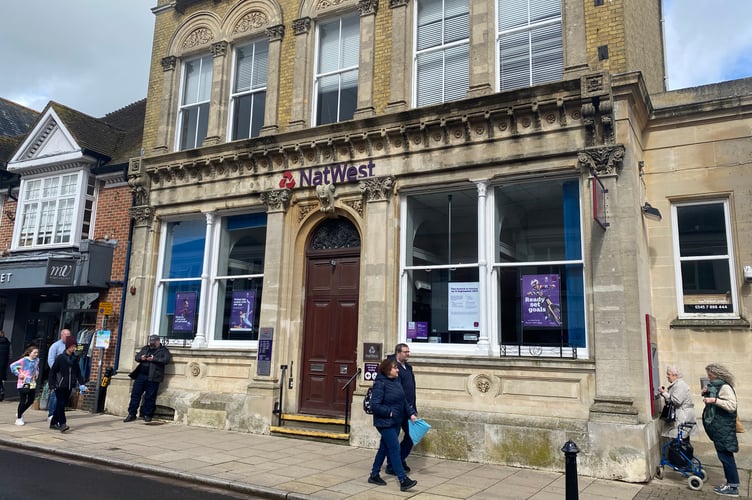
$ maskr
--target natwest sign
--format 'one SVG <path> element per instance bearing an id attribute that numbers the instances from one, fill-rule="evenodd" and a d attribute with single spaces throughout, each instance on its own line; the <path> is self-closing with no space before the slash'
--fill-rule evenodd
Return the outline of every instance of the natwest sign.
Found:
<path id="1" fill-rule="evenodd" d="M 298 176 L 296 180 L 293 171 L 284 171 L 282 177 L 279 182 L 279 187 L 291 189 L 297 187 L 306 187 L 331 184 L 354 182 L 374 176 L 375 163 L 370 159 L 367 164 L 356 165 L 348 163 L 339 163 L 330 165 L 320 168 L 310 168 L 301 170 L 297 172 Z"/>
<path id="2" fill-rule="evenodd" d="M 70 286 L 74 284 L 76 265 L 76 261 L 72 259 L 61 259 L 51 258 L 48 259 L 45 277 L 45 284 L 54 285 L 63 285 Z"/>

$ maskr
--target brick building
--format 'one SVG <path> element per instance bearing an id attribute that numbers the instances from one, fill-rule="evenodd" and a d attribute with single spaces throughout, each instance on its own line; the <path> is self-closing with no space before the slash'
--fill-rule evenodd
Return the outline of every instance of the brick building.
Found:
<path id="1" fill-rule="evenodd" d="M 379 437 L 359 407 L 376 365 L 399 342 L 409 342 L 418 386 L 418 410 L 434 427 L 416 452 L 450 458 L 562 470 L 562 446 L 569 438 L 579 445 L 581 474 L 644 482 L 659 460 L 655 389 L 664 362 L 683 363 L 693 380 L 719 352 L 714 340 L 735 342 L 722 359 L 740 372 L 746 372 L 749 297 L 737 263 L 750 258 L 737 224 L 752 207 L 735 195 L 749 166 L 750 82 L 746 80 L 678 92 L 665 93 L 660 2 L 550 0 L 429 1 L 175 1 L 158 1 L 143 141 L 145 155 L 131 162 L 128 176 L 134 195 L 131 269 L 123 325 L 123 369 L 108 393 L 108 411 L 125 414 L 130 386 L 124 370 L 148 334 L 160 334 L 175 359 L 158 400 L 160 414 L 181 423 L 261 433 L 320 434 L 291 427 L 296 422 L 341 422 L 339 429 L 322 435 L 363 446 L 376 446 Z M 726 224 L 726 246 L 685 259 L 679 250 L 685 242 L 720 238 L 706 229 L 722 219 Z"/>

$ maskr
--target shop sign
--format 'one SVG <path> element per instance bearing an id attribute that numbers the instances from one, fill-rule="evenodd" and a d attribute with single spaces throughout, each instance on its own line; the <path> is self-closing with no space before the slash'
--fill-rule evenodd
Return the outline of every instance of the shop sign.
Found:
<path id="1" fill-rule="evenodd" d="M 374 177 L 374 173 L 375 163 L 370 159 L 367 164 L 356 165 L 347 163 L 339 163 L 326 166 L 322 168 L 311 168 L 299 170 L 297 181 L 292 171 L 284 171 L 282 177 L 279 182 L 279 187 L 289 189 L 341 183 L 352 183 L 367 178 Z"/>
<path id="2" fill-rule="evenodd" d="M 45 277 L 45 284 L 52 285 L 57 285 L 72 286 L 74 283 L 76 264 L 75 260 L 71 259 L 59 259 L 51 258 L 48 259 Z"/>
<path id="3" fill-rule="evenodd" d="M 380 362 L 382 359 L 382 344 L 378 343 L 364 343 L 364 361 L 373 361 Z"/>

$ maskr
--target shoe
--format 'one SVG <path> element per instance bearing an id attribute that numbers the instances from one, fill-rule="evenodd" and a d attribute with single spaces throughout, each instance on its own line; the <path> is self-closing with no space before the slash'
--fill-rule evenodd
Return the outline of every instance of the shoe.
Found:
<path id="1" fill-rule="evenodd" d="M 17 418 L 15 422 L 15 425 L 20 426 L 26 425 L 23 419 L 24 418 Z"/>
<path id="2" fill-rule="evenodd" d="M 411 472 L 411 469 L 403 460 L 402 465 L 405 473 L 407 473 Z"/>
<path id="3" fill-rule="evenodd" d="M 51 422 L 53 417 L 53 415 L 48 415 L 47 420 L 49 422 Z"/>
<path id="4" fill-rule="evenodd" d="M 738 487 L 733 487 L 727 484 L 723 484 L 723 485 L 713 488 L 713 491 L 717 494 L 722 496 L 735 497 L 739 497 L 738 491 Z"/>
<path id="5" fill-rule="evenodd" d="M 61 427 L 59 424 L 50 424 L 49 428 L 53 430 L 57 430 L 59 431 Z"/>
<path id="6" fill-rule="evenodd" d="M 134 421 L 138 418 L 135 415 L 131 414 L 130 414 L 122 421 L 125 422 L 125 423 Z"/>
<path id="7" fill-rule="evenodd" d="M 67 424 L 62 424 L 59 428 L 60 432 L 63 433 L 64 433 L 71 429 L 70 428 Z"/>
<path id="8" fill-rule="evenodd" d="M 386 481 L 381 478 L 379 474 L 375 474 L 377 475 L 370 475 L 368 479 L 368 483 L 374 484 L 378 485 L 383 486 L 387 484 Z"/>
<path id="9" fill-rule="evenodd" d="M 400 480 L 400 490 L 403 491 L 407 491 L 416 485 L 417 485 L 417 481 L 415 480 L 410 479 L 409 477 L 405 476 L 404 480 Z"/>
<path id="10" fill-rule="evenodd" d="M 147 423 L 152 421 L 152 417 L 150 416 L 144 416 L 143 419 Z"/>
<path id="11" fill-rule="evenodd" d="M 391 465 L 387 464 L 387 465 L 385 469 L 385 473 L 391 475 L 396 475 Z"/>

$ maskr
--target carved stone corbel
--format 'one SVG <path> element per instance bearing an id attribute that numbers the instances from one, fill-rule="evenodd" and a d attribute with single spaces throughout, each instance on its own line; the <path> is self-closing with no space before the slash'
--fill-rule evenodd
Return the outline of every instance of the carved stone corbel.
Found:
<path id="1" fill-rule="evenodd" d="M 286 211 L 290 204 L 292 197 L 292 193 L 290 189 L 274 189 L 260 193 L 261 200 L 267 207 L 267 212 Z"/>
<path id="2" fill-rule="evenodd" d="M 623 145 L 610 146 L 593 148 L 592 147 L 578 153 L 578 165 L 582 168 L 587 168 L 589 172 L 595 172 L 598 176 L 618 175 L 617 170 L 622 166 L 625 150 Z"/>
<path id="3" fill-rule="evenodd" d="M 321 206 L 319 210 L 328 216 L 335 215 L 335 209 L 334 205 L 336 198 L 336 188 L 334 184 L 322 184 L 317 186 L 316 187 L 316 194 Z"/>
<path id="4" fill-rule="evenodd" d="M 135 221 L 135 226 L 137 227 L 150 226 L 153 218 L 154 212 L 153 207 L 146 205 L 133 207 L 128 209 L 129 216 Z"/>
<path id="5" fill-rule="evenodd" d="M 388 196 L 391 192 L 394 185 L 395 180 L 394 176 L 384 176 L 380 177 L 368 178 L 360 181 L 359 184 L 360 191 L 364 194 L 368 202 L 388 200 Z"/>

